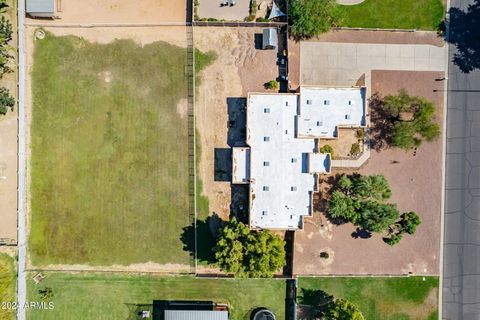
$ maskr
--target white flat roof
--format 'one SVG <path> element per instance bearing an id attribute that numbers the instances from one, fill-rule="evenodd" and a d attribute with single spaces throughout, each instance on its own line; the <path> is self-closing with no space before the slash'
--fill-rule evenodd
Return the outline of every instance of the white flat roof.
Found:
<path id="1" fill-rule="evenodd" d="M 314 151 L 315 143 L 314 139 L 296 139 L 295 128 L 295 119 L 297 115 L 298 99 L 298 94 L 260 94 L 249 95 L 247 110 L 247 144 L 251 147 L 250 186 L 250 226 L 254 228 L 277 229 L 296 229 L 301 227 L 302 217 L 310 214 L 311 200 L 311 194 L 315 187 L 315 180 L 313 175 L 308 173 L 307 154 Z"/>
<path id="2" fill-rule="evenodd" d="M 248 183 L 250 179 L 250 148 L 240 147 L 233 147 L 232 150 L 232 183 Z"/>
<path id="3" fill-rule="evenodd" d="M 200 310 L 165 310 L 165 320 L 228 320 L 228 311 Z"/>
<path id="4" fill-rule="evenodd" d="M 363 126 L 365 123 L 365 90 L 362 88 L 332 88 L 310 87 L 300 87 L 300 115 L 298 119 L 298 135 L 308 137 L 332 138 L 336 136 L 336 130 L 337 126 Z"/>
<path id="5" fill-rule="evenodd" d="M 285 93 L 279 94 L 257 93 L 249 94 L 247 105 L 247 128 L 246 141 L 250 148 L 250 206 L 249 210 L 250 227 L 265 229 L 297 229 L 303 227 L 302 218 L 312 213 L 312 195 L 317 187 L 317 174 L 329 173 L 331 164 L 330 154 L 315 153 L 316 139 L 323 137 L 333 138 L 337 125 L 352 125 L 359 126 L 364 124 L 365 108 L 364 90 L 357 88 L 306 88 L 302 87 L 300 93 L 291 94 Z M 246 157 L 234 150 L 234 166 L 246 166 L 239 163 Z M 244 175 L 233 167 L 233 183 Z M 324 104 L 324 99 L 329 99 L 330 103 Z M 345 114 L 351 115 L 345 120 Z M 322 125 L 315 125 L 318 120 Z"/>
<path id="6" fill-rule="evenodd" d="M 309 153 L 308 156 L 308 164 L 309 172 L 312 173 L 321 173 L 325 174 L 330 173 L 331 165 L 331 155 L 329 154 L 317 153 Z"/>

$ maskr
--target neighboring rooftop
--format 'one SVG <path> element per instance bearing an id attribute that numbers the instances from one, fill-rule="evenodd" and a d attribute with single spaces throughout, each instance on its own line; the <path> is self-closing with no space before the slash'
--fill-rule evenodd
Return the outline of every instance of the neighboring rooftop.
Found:
<path id="1" fill-rule="evenodd" d="M 56 1 L 54 0 L 26 0 L 26 12 L 29 14 L 34 14 L 38 15 L 42 14 L 46 16 L 54 15 L 55 13 L 55 7 Z"/>
<path id="2" fill-rule="evenodd" d="M 318 152 L 318 138 L 335 138 L 334 134 L 338 125 L 364 126 L 365 109 L 364 90 L 359 88 L 302 88 L 299 93 L 283 93 L 279 94 L 259 93 L 249 94 L 247 104 L 247 126 L 246 143 L 251 148 L 234 148 L 232 152 L 233 164 L 232 183 L 249 183 L 249 212 L 251 228 L 272 229 L 298 229 L 303 227 L 303 217 L 312 214 L 312 197 L 317 188 L 318 175 L 330 173 L 332 163 L 330 154 Z M 332 102 L 325 104 L 324 100 L 328 100 Z M 345 113 L 350 116 L 345 120 Z M 317 122 L 323 122 L 318 127 Z"/>
<path id="3" fill-rule="evenodd" d="M 164 320 L 228 320 L 229 318 L 228 311 L 204 310 L 165 310 L 164 316 Z"/>

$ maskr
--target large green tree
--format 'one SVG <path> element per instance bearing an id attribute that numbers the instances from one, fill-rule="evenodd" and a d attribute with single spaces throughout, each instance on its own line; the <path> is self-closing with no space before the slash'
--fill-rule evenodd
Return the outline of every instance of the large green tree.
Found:
<path id="1" fill-rule="evenodd" d="M 338 180 L 335 190 L 333 191 L 328 204 L 328 213 L 331 218 L 340 219 L 362 226 L 365 230 L 379 232 L 387 229 L 389 225 L 384 225 L 391 222 L 391 217 L 396 215 L 396 220 L 399 216 L 395 206 L 381 204 L 382 201 L 390 198 L 391 194 L 391 190 L 387 181 L 383 176 L 379 175 L 364 176 L 358 175 L 351 176 L 343 175 Z"/>
<path id="2" fill-rule="evenodd" d="M 268 231 L 252 231 L 244 224 L 233 218 L 222 227 L 214 249 L 215 257 L 217 263 L 221 269 L 228 273 L 233 273 L 239 277 L 272 277 L 274 273 L 285 265 L 285 242 L 278 236 L 274 235 Z"/>
<path id="3" fill-rule="evenodd" d="M 408 149 L 420 146 L 423 140 L 431 141 L 438 137 L 440 133 L 440 126 L 434 121 L 436 108 L 433 102 L 429 101 L 422 97 L 415 96 L 411 96 L 404 90 L 400 90 L 397 95 L 389 95 L 383 98 L 383 107 L 393 126 L 393 130 L 391 136 L 391 144 L 399 148 Z"/>
<path id="4" fill-rule="evenodd" d="M 324 313 L 325 319 L 332 320 L 364 320 L 364 317 L 360 311 L 357 306 L 346 300 L 342 299 L 337 299 L 334 303 L 330 304 L 326 312 Z"/>
<path id="5" fill-rule="evenodd" d="M 357 223 L 365 230 L 373 232 L 382 232 L 386 230 L 399 219 L 399 212 L 394 204 L 387 204 L 381 203 L 377 201 L 368 200 L 364 201 L 360 207 L 360 221 Z"/>
<path id="6" fill-rule="evenodd" d="M 299 39 L 312 37 L 329 31 L 333 25 L 338 25 L 341 18 L 340 10 L 335 0 L 288 0 L 289 6 L 289 20 L 291 27 L 291 35 L 295 38 Z"/>

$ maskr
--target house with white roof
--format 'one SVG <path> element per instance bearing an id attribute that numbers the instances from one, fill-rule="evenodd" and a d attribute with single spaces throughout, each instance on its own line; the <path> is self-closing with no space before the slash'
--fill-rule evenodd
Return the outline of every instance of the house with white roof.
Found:
<path id="1" fill-rule="evenodd" d="M 360 127 L 365 126 L 365 89 L 357 87 L 341 88 L 301 87 L 299 93 L 249 93 L 247 100 L 247 117 L 246 140 L 248 147 L 232 148 L 232 184 L 249 184 L 249 210 L 250 228 L 258 229 L 298 230 L 303 228 L 303 217 L 312 215 L 313 193 L 317 191 L 318 175 L 331 173 L 331 154 L 318 152 L 318 139 L 335 139 L 337 130 L 339 126 Z"/>

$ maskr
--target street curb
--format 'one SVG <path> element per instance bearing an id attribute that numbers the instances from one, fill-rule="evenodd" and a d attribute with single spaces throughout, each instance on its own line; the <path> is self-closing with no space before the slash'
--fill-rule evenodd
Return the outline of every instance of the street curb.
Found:
<path id="1" fill-rule="evenodd" d="M 449 56 L 449 45 L 448 41 L 445 41 L 446 49 L 446 58 L 445 62 L 446 66 L 445 71 L 445 78 L 447 79 L 444 84 L 444 97 L 443 114 L 442 147 L 443 150 L 442 155 L 442 174 L 441 183 L 442 187 L 441 194 L 440 227 L 440 251 L 439 282 L 438 305 L 438 319 L 442 320 L 443 316 L 443 280 L 444 258 L 444 246 L 445 216 L 446 170 L 446 163 L 447 127 L 448 99 L 448 94 Z M 445 28 L 445 37 L 448 37 L 450 27 L 449 16 L 449 12 L 451 5 L 451 0 L 447 0 L 446 7 L 445 21 L 447 22 Z"/>

